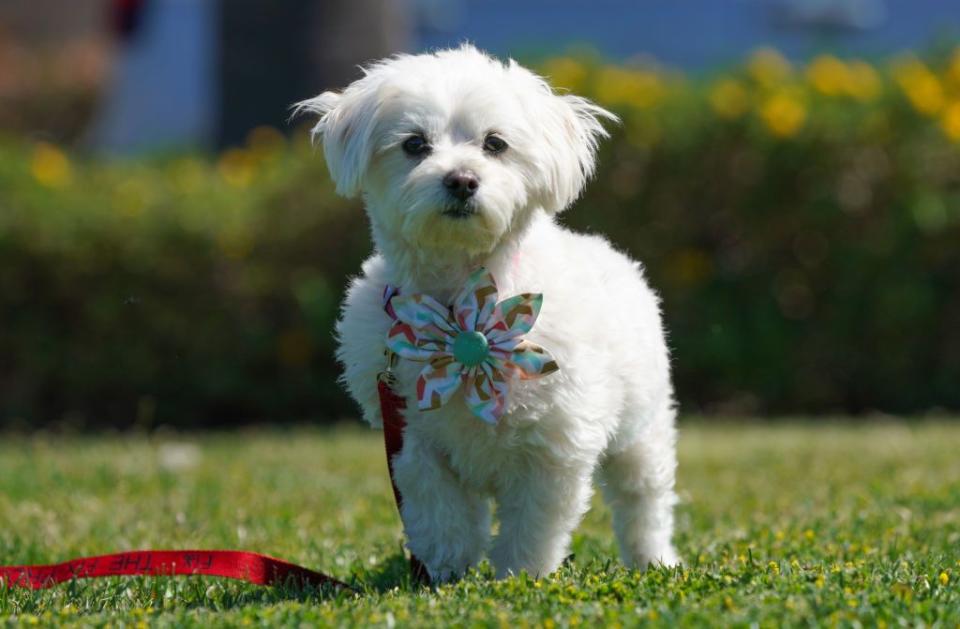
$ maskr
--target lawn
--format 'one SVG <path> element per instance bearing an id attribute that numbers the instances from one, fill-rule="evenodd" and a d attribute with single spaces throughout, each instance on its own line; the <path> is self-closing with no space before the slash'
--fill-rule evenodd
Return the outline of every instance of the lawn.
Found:
<path id="1" fill-rule="evenodd" d="M 598 501 L 574 539 L 575 558 L 556 575 L 536 580 L 523 576 L 500 582 L 491 579 L 486 565 L 460 583 L 431 590 L 410 587 L 400 552 L 400 528 L 390 494 L 379 435 L 359 428 L 266 430 L 190 435 L 55 437 L 48 435 L 0 437 L 0 564 L 47 563 L 77 556 L 140 548 L 238 548 L 267 553 L 335 574 L 363 589 L 360 595 L 263 588 L 212 578 L 117 579 L 75 582 L 44 592 L 0 589 L 0 623 L 110 625 L 394 625 L 700 625 L 918 625 L 959 626 L 960 606 L 960 423 L 874 424 L 738 424 L 701 421 L 682 425 L 677 544 L 687 563 L 684 568 L 628 572 L 617 562 L 608 511 Z"/>

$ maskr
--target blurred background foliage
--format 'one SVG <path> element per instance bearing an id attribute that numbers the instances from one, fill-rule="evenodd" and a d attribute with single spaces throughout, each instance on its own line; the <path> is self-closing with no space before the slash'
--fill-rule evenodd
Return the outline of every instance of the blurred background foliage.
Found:
<path id="1" fill-rule="evenodd" d="M 648 64 L 609 64 L 590 54 L 546 59 L 538 67 L 555 85 L 592 98 L 624 118 L 602 150 L 598 178 L 562 220 L 573 228 L 602 233 L 643 263 L 663 299 L 681 408 L 688 413 L 914 413 L 960 406 L 960 49 L 875 63 L 824 55 L 794 66 L 773 49 L 760 49 L 735 68 L 704 75 L 685 74 Z M 269 126 L 252 130 L 245 143 L 212 156 L 184 153 L 117 161 L 88 158 L 50 142 L 23 140 L 6 112 L 0 162 L 0 425 L 141 426 L 226 424 L 243 421 L 330 420 L 357 413 L 337 382 L 332 328 L 347 279 L 371 251 L 365 218 L 358 203 L 335 197 L 319 152 L 312 149 L 303 130 L 288 138 Z M 67 125 L 56 139 L 71 139 Z"/>

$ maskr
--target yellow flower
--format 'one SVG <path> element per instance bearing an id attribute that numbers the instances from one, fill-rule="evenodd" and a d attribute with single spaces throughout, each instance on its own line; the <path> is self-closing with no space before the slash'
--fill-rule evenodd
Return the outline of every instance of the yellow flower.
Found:
<path id="1" fill-rule="evenodd" d="M 847 63 L 831 55 L 821 55 L 814 59 L 808 67 L 806 75 L 810 82 L 817 91 L 829 96 L 846 95 L 865 102 L 874 99 L 880 91 L 881 83 L 878 73 L 870 64 L 857 60 Z"/>
<path id="2" fill-rule="evenodd" d="M 944 91 L 940 81 L 923 63 L 916 59 L 908 59 L 899 63 L 894 69 L 895 78 L 914 108 L 920 113 L 926 115 L 935 115 L 941 110 L 944 104 Z"/>
<path id="3" fill-rule="evenodd" d="M 31 171 L 33 176 L 40 184 L 50 187 L 62 187 L 70 182 L 72 175 L 72 170 L 70 162 L 66 155 L 58 148 L 48 143 L 40 142 L 35 147 L 31 164 Z"/>
<path id="4" fill-rule="evenodd" d="M 938 112 L 943 105 L 943 91 L 939 81 L 932 74 L 928 76 L 921 76 L 907 88 L 908 92 L 908 96 L 916 109 L 922 113 L 930 115 Z"/>
<path id="5" fill-rule="evenodd" d="M 831 55 L 822 55 L 815 58 L 808 67 L 806 74 L 809 81 L 817 91 L 827 95 L 837 95 L 843 93 L 849 81 L 849 74 L 847 65 L 839 59 Z"/>
<path id="6" fill-rule="evenodd" d="M 847 69 L 847 83 L 845 87 L 847 94 L 856 99 L 865 102 L 873 100 L 879 95 L 882 85 L 880 77 L 878 73 L 870 64 L 857 60 L 848 64 Z"/>
<path id="7" fill-rule="evenodd" d="M 751 56 L 747 64 L 748 72 L 753 79 L 764 86 L 772 86 L 789 77 L 792 71 L 790 63 L 777 51 L 771 48 L 762 48 L 755 51 Z"/>
<path id="8" fill-rule="evenodd" d="M 949 139 L 955 142 L 960 142 L 960 101 L 955 101 L 946 107 L 941 117 L 941 126 L 944 132 Z"/>
<path id="9" fill-rule="evenodd" d="M 780 575 L 780 567 L 778 563 L 774 561 L 770 561 L 768 564 L 769 571 L 776 575 Z"/>
<path id="10" fill-rule="evenodd" d="M 724 79 L 713 85 L 708 96 L 711 107 L 721 118 L 732 119 L 738 118 L 746 112 L 749 106 L 749 94 L 740 82 L 732 79 Z"/>
<path id="11" fill-rule="evenodd" d="M 794 136 L 802 127 L 806 118 L 806 110 L 803 104 L 796 98 L 786 93 L 782 92 L 771 96 L 763 105 L 760 113 L 763 120 L 771 132 L 777 137 L 786 138 Z"/>
<path id="12" fill-rule="evenodd" d="M 600 72 L 597 85 L 597 98 L 602 102 L 613 105 L 630 105 L 640 108 L 645 108 L 655 105 L 665 94 L 665 87 L 662 80 L 655 72 L 644 70 L 630 70 L 614 67 L 607 67 Z"/>
<path id="13" fill-rule="evenodd" d="M 574 59 L 569 57 L 561 57 L 549 61 L 544 68 L 544 73 L 553 86 L 568 89 L 575 92 L 581 88 L 587 75 L 586 69 L 581 63 Z"/>
<path id="14" fill-rule="evenodd" d="M 947 586 L 949 582 L 949 575 L 945 572 L 941 572 L 939 575 L 938 579 L 941 586 Z"/>
<path id="15" fill-rule="evenodd" d="M 956 85 L 960 86 L 960 45 L 954 51 L 947 69 L 946 76 L 949 81 Z"/>

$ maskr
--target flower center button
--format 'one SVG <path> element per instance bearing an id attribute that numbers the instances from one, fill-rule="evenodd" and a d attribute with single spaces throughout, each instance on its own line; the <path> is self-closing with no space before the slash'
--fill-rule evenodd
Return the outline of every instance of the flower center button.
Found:
<path id="1" fill-rule="evenodd" d="M 454 359 L 465 366 L 470 367 L 478 365 L 484 361 L 489 354 L 489 345 L 485 336 L 480 331 L 463 331 L 458 334 L 454 340 L 453 347 Z"/>

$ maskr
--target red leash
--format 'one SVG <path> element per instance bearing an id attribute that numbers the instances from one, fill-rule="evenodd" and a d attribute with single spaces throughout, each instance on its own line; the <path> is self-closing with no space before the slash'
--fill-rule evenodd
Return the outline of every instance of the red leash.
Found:
<path id="1" fill-rule="evenodd" d="M 395 481 L 393 466 L 393 457 L 401 451 L 403 443 L 403 431 L 405 427 L 405 421 L 401 412 L 406 406 L 405 400 L 392 389 L 387 378 L 381 378 L 378 383 L 378 391 L 382 417 L 385 446 L 389 474 L 398 511 L 402 508 L 402 497 Z M 422 584 L 429 584 L 430 580 L 429 575 L 425 567 L 415 555 L 411 554 L 410 559 L 410 570 L 413 581 Z"/>
<path id="2" fill-rule="evenodd" d="M 42 589 L 73 579 L 139 575 L 144 576 L 199 575 L 215 576 L 241 580 L 260 585 L 282 584 L 291 580 L 300 585 L 317 587 L 330 586 L 339 589 L 355 589 L 328 575 L 272 557 L 244 551 L 214 550 L 162 551 L 145 550 L 76 559 L 59 564 L 14 566 L 0 566 L 0 586 Z M 391 363 L 378 382 L 378 388 L 386 455 L 391 483 L 398 511 L 402 504 L 402 497 L 395 482 L 392 459 L 402 450 L 405 424 L 402 412 L 406 407 L 405 400 L 392 389 Z M 430 584 L 429 575 L 425 567 L 414 555 L 410 556 L 411 577 L 415 583 Z M 385 310 L 395 319 L 389 300 L 397 291 L 389 287 L 385 292 Z M 393 357 L 387 358 L 392 364 Z"/>
<path id="3" fill-rule="evenodd" d="M 158 551 L 148 550 L 121 553 L 77 559 L 58 564 L 0 567 L 0 582 L 13 587 L 42 589 L 74 579 L 137 575 L 156 576 L 191 575 L 207 575 L 242 580 L 259 585 L 283 584 L 289 582 L 302 586 L 331 586 L 335 588 L 353 589 L 346 584 L 332 577 L 282 560 L 251 552 L 216 550 Z"/>

